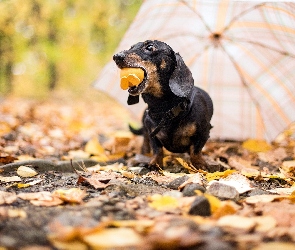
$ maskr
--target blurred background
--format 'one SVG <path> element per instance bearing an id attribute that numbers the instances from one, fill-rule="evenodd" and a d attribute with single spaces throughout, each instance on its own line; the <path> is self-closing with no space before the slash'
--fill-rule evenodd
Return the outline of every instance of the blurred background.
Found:
<path id="1" fill-rule="evenodd" d="M 24 0 L 0 0 L 0 95 L 4 96 L 12 94 L 17 96 L 32 97 L 45 97 L 53 91 L 68 90 L 79 93 L 91 85 L 106 62 L 110 60 L 111 56 L 141 5 L 142 0 Z"/>

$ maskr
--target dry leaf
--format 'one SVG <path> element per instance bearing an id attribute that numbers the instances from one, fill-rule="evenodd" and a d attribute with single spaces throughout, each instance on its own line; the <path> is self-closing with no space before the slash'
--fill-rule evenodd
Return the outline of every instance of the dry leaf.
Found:
<path id="1" fill-rule="evenodd" d="M 106 154 L 105 153 L 105 151 L 101 144 L 99 142 L 97 138 L 98 137 L 95 137 L 93 138 L 86 143 L 85 148 L 85 152 L 89 153 L 90 155 L 94 155 L 98 156 Z"/>
<path id="2" fill-rule="evenodd" d="M 0 176 L 0 182 L 6 183 L 11 182 L 20 182 L 21 180 L 22 179 L 18 176 L 14 176 L 8 177 Z"/>
<path id="3" fill-rule="evenodd" d="M 16 194 L 11 192 L 0 191 L 0 205 L 5 204 L 12 204 L 17 198 Z"/>
<path id="4" fill-rule="evenodd" d="M 221 206 L 221 201 L 216 197 L 212 195 L 206 193 L 204 194 L 203 194 L 208 200 L 210 204 L 211 214 L 214 214 Z"/>
<path id="5" fill-rule="evenodd" d="M 163 195 L 163 196 L 159 194 L 156 194 L 149 197 L 149 205 L 150 207 L 159 211 L 164 211 L 162 212 L 168 211 L 166 212 L 171 211 L 177 209 L 179 205 L 177 198 L 169 196 Z"/>
<path id="6" fill-rule="evenodd" d="M 214 219 L 217 219 L 227 215 L 231 215 L 236 213 L 239 207 L 237 204 L 232 201 L 224 201 L 220 203 L 215 205 L 214 213 L 212 215 Z"/>
<path id="7" fill-rule="evenodd" d="M 93 174 L 88 178 L 80 176 L 78 182 L 78 184 L 84 181 L 87 182 L 95 188 L 98 189 L 102 189 L 106 188 L 109 184 L 107 183 L 112 179 L 116 179 L 114 178 L 120 177 L 120 175 L 114 172 L 103 172 L 101 173 L 95 173 Z"/>
<path id="8" fill-rule="evenodd" d="M 253 248 L 252 250 L 295 250 L 295 246 L 294 243 L 284 242 L 269 242 L 265 243 L 262 243 L 258 245 L 259 246 Z"/>
<path id="9" fill-rule="evenodd" d="M 260 232 L 267 232 L 272 229 L 277 225 L 276 219 L 270 216 L 255 216 L 257 217 L 252 217 L 252 218 L 257 224 L 255 228 L 255 231 Z"/>
<path id="10" fill-rule="evenodd" d="M 213 180 L 217 180 L 221 178 L 224 178 L 236 172 L 236 170 L 227 170 L 223 172 L 216 171 L 218 172 L 211 173 L 207 173 L 206 176 L 207 181 L 209 182 Z"/>
<path id="11" fill-rule="evenodd" d="M 284 161 L 280 169 L 280 170 L 286 177 L 291 178 L 289 177 L 294 178 L 295 176 L 295 160 L 291 161 Z"/>
<path id="12" fill-rule="evenodd" d="M 189 170 L 190 173 L 195 173 L 199 171 L 192 165 L 193 164 L 187 163 L 184 159 L 177 157 L 179 158 L 175 158 L 175 160 L 177 160 L 181 165 L 182 166 L 186 169 Z"/>
<path id="13" fill-rule="evenodd" d="M 69 203 L 82 203 L 84 198 L 88 195 L 87 194 L 85 190 L 82 190 L 78 188 L 70 188 L 72 189 L 64 190 L 60 189 L 56 190 L 51 194 L 56 197 L 57 197 L 62 200 Z"/>
<path id="14" fill-rule="evenodd" d="M 80 241 L 76 240 L 71 241 L 67 242 L 63 241 L 59 241 L 54 239 L 50 241 L 54 246 L 56 249 L 65 250 L 88 250 L 89 248 L 86 244 Z"/>
<path id="15" fill-rule="evenodd" d="M 22 177 L 32 177 L 38 174 L 35 170 L 29 167 L 25 166 L 20 166 L 17 170 L 17 174 Z"/>
<path id="16" fill-rule="evenodd" d="M 107 249 L 138 249 L 138 247 L 142 241 L 142 237 L 132 229 L 130 228 L 109 228 L 90 234 L 86 235 L 83 237 L 83 241 L 87 243 L 90 247 L 90 248 L 94 250 Z"/>
<path id="17" fill-rule="evenodd" d="M 223 228 L 227 229 L 227 228 L 235 230 L 241 230 L 245 232 L 249 232 L 256 226 L 256 222 L 253 219 L 246 217 L 235 215 L 228 215 L 221 217 L 217 222 L 217 226 L 223 227 Z"/>
<path id="18" fill-rule="evenodd" d="M 258 140 L 250 139 L 243 142 L 242 147 L 250 151 L 255 152 L 266 152 L 272 149 L 272 146 L 270 144 L 263 140 Z"/>
<path id="19" fill-rule="evenodd" d="M 246 203 L 249 204 L 255 204 L 260 202 L 265 203 L 271 202 L 278 198 L 280 198 L 284 196 L 276 195 L 257 195 L 255 196 L 247 197 L 245 200 Z"/>
<path id="20" fill-rule="evenodd" d="M 244 176 L 240 174 L 236 173 L 230 175 L 225 178 L 222 178 L 218 181 L 221 183 L 234 187 L 239 193 L 240 194 L 244 193 L 253 189 L 249 180 Z"/>
<path id="21" fill-rule="evenodd" d="M 40 206 L 55 206 L 59 205 L 63 203 L 63 201 L 57 197 L 51 196 L 53 195 L 49 192 L 43 191 L 44 192 L 30 193 L 20 193 L 16 196 L 24 200 L 29 200 L 33 205 Z"/>
<path id="22" fill-rule="evenodd" d="M 24 210 L 20 209 L 12 209 L 5 207 L 0 207 L 0 217 L 5 218 L 5 217 L 8 218 L 26 218 L 27 216 L 26 212 Z M 1 250 L 1 246 L 0 249 Z"/>

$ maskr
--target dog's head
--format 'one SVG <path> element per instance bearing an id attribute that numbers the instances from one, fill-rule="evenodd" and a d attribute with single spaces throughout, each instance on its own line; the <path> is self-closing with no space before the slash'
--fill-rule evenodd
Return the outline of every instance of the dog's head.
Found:
<path id="1" fill-rule="evenodd" d="M 141 68 L 144 72 L 144 80 L 137 86 L 130 87 L 128 90 L 130 95 L 137 96 L 143 93 L 147 93 L 159 98 L 164 95 L 165 91 L 172 91 L 176 96 L 187 97 L 193 88 L 194 82 L 190 71 L 179 54 L 174 52 L 170 46 L 163 42 L 155 40 L 154 41 L 148 40 L 147 41 L 138 43 L 132 46 L 129 50 L 125 50 L 114 55 L 113 58 L 119 68 Z"/>

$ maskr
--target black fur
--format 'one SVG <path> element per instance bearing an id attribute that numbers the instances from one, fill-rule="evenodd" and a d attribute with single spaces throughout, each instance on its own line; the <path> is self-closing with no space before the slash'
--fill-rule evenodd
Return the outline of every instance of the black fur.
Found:
<path id="1" fill-rule="evenodd" d="M 206 163 L 201 156 L 201 151 L 209 137 L 211 126 L 210 121 L 213 114 L 213 104 L 208 94 L 203 90 L 194 86 L 194 81 L 190 71 L 179 54 L 174 52 L 170 46 L 163 42 L 155 40 L 153 41 L 149 40 L 144 42 L 140 42 L 132 46 L 129 50 L 125 50 L 116 54 L 113 58 L 119 68 L 127 68 L 138 67 L 143 69 L 145 73 L 145 79 L 136 87 L 132 87 L 128 89 L 129 93 L 128 104 L 132 105 L 138 102 L 138 97 L 141 93 L 143 99 L 148 105 L 143 117 L 143 125 L 144 143 L 142 149 L 142 153 L 149 153 L 151 148 L 154 155 L 149 165 L 155 165 L 162 166 L 163 154 L 163 147 L 172 152 L 178 153 L 189 152 L 193 165 L 198 168 L 206 168 Z"/>

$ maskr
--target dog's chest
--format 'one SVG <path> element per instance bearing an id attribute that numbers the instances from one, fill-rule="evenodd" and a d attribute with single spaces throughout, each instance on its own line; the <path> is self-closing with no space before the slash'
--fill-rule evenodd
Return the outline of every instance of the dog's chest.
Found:
<path id="1" fill-rule="evenodd" d="M 158 133 L 156 136 L 160 141 L 163 145 L 166 148 L 170 151 L 175 152 L 181 152 L 186 150 L 192 143 L 192 138 L 196 133 L 197 128 L 195 123 L 191 123 L 183 124 L 181 122 L 175 126 L 173 126 L 173 124 L 168 127 L 162 128 Z"/>

